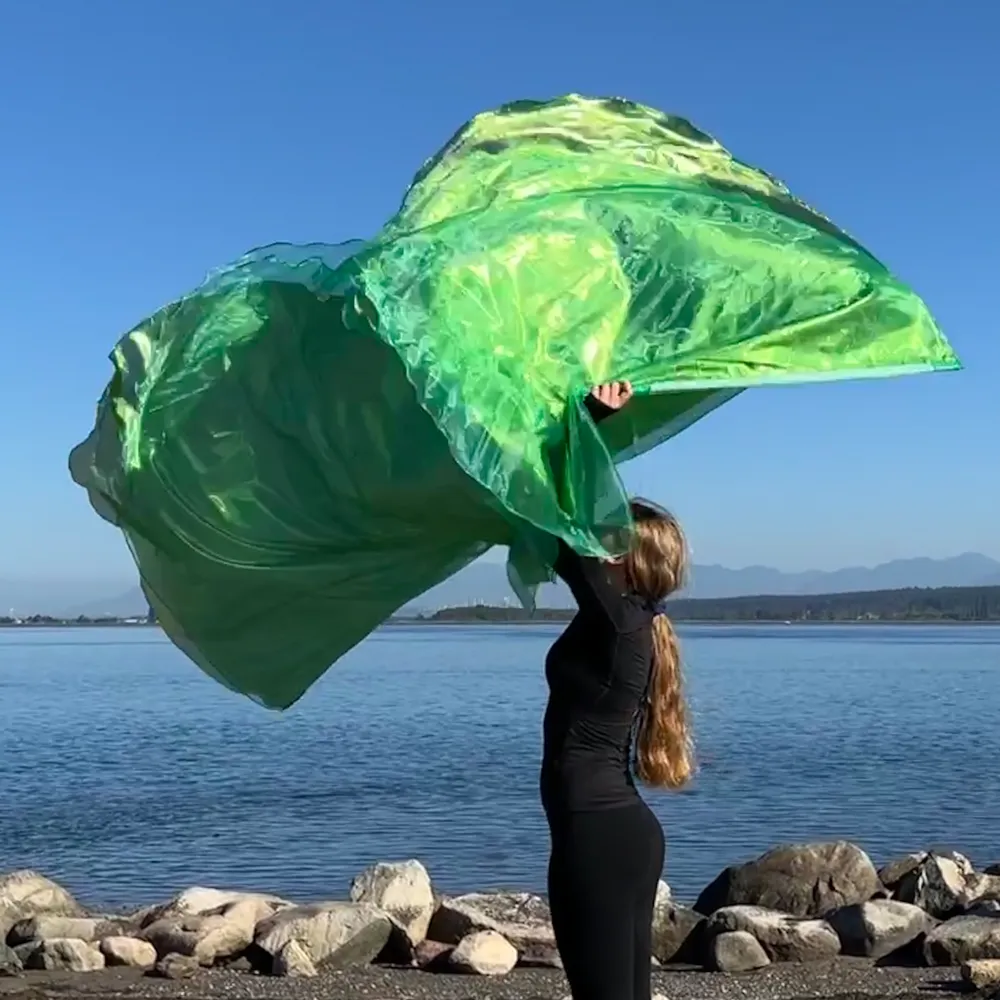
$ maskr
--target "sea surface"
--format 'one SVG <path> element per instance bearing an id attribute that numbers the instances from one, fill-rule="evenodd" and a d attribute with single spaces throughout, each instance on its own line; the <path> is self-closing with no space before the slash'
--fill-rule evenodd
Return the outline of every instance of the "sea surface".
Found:
<path id="1" fill-rule="evenodd" d="M 0 872 L 24 866 L 42 870 L 94 905 L 127 906 L 161 899 L 192 884 L 267 890 L 298 899 L 344 898 L 351 877 L 373 861 L 420 857 L 442 891 L 543 887 L 548 837 L 536 795 L 544 694 L 542 663 L 556 626 L 399 627 L 382 629 L 341 661 L 294 709 L 273 714 L 211 682 L 155 629 L 0 630 Z M 783 626 L 682 628 L 701 772 L 689 792 L 647 796 L 666 827 L 668 850 L 665 875 L 679 897 L 690 899 L 723 868 L 783 842 L 846 838 L 862 844 L 877 860 L 937 844 L 962 850 L 983 864 L 1000 861 L 1000 627 Z"/>

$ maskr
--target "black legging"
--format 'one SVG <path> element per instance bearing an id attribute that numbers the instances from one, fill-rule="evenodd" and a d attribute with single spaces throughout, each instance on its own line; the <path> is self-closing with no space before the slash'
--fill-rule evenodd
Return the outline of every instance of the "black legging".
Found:
<path id="1" fill-rule="evenodd" d="M 650 1000 L 652 920 L 656 891 L 664 860 L 664 839 L 661 825 L 646 805 L 642 804 L 611 809 L 549 815 L 552 848 L 548 879 L 550 905 L 556 940 L 574 1000 Z"/>

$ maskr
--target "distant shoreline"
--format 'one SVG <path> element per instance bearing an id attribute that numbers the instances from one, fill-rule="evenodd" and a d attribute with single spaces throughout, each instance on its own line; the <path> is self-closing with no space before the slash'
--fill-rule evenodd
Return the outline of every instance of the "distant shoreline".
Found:
<path id="1" fill-rule="evenodd" d="M 679 598 L 669 601 L 668 612 L 677 623 L 715 625 L 878 624 L 1000 624 L 1000 586 L 918 588 L 816 595 L 759 595 L 722 598 Z M 444 608 L 430 614 L 390 618 L 386 626 L 534 624 L 565 624 L 573 617 L 575 608 L 540 608 L 530 612 L 518 606 L 478 605 Z M 157 624 L 151 615 L 61 617 L 41 615 L 0 617 L 0 628 L 49 627 L 118 627 L 141 628 Z"/>

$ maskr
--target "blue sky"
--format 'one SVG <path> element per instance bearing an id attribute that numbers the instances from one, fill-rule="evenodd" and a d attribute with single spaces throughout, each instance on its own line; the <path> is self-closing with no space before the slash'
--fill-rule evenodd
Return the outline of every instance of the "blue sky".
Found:
<path id="1" fill-rule="evenodd" d="M 673 506 L 685 521 L 699 562 L 827 568 L 915 555 L 945 556 L 973 549 L 1000 558 L 1000 413 L 998 316 L 988 285 L 997 279 L 999 212 L 996 196 L 999 7 L 980 1 L 697 2 L 521 0 L 492 4 L 368 0 L 364 3 L 173 0 L 159 3 L 52 0 L 0 6 L 0 425 L 0 577 L 128 579 L 131 563 L 115 532 L 101 523 L 66 474 L 66 452 L 88 432 L 114 341 L 137 320 L 199 281 L 205 271 L 255 246 L 276 240 L 333 242 L 372 234 L 395 207 L 416 168 L 471 114 L 511 99 L 576 92 L 630 97 L 689 117 L 743 158 L 770 170 L 866 244 L 925 297 L 967 366 L 962 373 L 863 383 L 751 391 L 626 470 L 628 484 Z"/>

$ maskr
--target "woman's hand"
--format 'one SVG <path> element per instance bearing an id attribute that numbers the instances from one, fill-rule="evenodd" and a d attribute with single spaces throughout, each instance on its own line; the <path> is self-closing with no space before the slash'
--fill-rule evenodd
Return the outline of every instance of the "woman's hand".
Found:
<path id="1" fill-rule="evenodd" d="M 603 406 L 612 411 L 617 411 L 621 409 L 627 404 L 634 394 L 631 383 L 627 381 L 617 381 L 598 385 L 591 390 L 591 396 Z"/>

